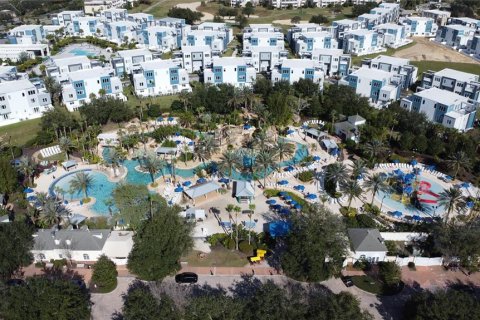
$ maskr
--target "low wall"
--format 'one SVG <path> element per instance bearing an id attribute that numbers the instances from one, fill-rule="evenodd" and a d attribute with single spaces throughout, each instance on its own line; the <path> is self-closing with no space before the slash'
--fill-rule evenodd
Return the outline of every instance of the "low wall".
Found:
<path id="1" fill-rule="evenodd" d="M 420 241 L 424 241 L 428 236 L 429 235 L 425 233 L 403 232 L 380 232 L 381 237 L 386 241 L 397 241 L 410 242 L 415 240 Z"/>

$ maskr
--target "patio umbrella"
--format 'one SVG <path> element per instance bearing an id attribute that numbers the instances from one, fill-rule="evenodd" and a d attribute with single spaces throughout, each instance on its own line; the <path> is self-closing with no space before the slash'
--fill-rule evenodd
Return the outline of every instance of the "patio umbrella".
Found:
<path id="1" fill-rule="evenodd" d="M 296 204 L 295 203 L 294 208 L 298 210 L 302 209 L 302 206 L 300 204 Z"/>
<path id="2" fill-rule="evenodd" d="M 445 180 L 453 180 L 453 178 L 452 177 L 447 175 L 446 177 L 445 175 Z"/>
<path id="3" fill-rule="evenodd" d="M 293 188 L 296 190 L 302 191 L 305 190 L 305 186 L 301 185 L 297 185 Z"/>
<path id="4" fill-rule="evenodd" d="M 416 166 L 418 164 L 417 160 L 413 159 L 410 164 L 413 166 Z"/>
<path id="5" fill-rule="evenodd" d="M 173 190 L 176 192 L 182 192 L 185 190 L 181 187 L 178 187 Z"/>
<path id="6" fill-rule="evenodd" d="M 251 125 L 247 124 L 246 125 L 245 124 L 243 128 L 245 129 L 243 130 L 249 130 L 251 127 Z"/>
<path id="7" fill-rule="evenodd" d="M 294 170 L 295 169 L 291 166 L 286 167 L 284 170 L 290 172 Z"/>
<path id="8" fill-rule="evenodd" d="M 34 190 L 30 188 L 26 188 L 26 190 L 25 188 L 23 192 L 26 193 L 30 193 L 34 192 Z"/>
<path id="9" fill-rule="evenodd" d="M 229 183 L 229 179 L 225 178 L 220 178 L 218 181 L 222 183 Z"/>
<path id="10" fill-rule="evenodd" d="M 470 183 L 466 182 L 464 182 L 461 184 L 461 188 L 462 187 L 466 189 L 470 187 Z"/>
<path id="11" fill-rule="evenodd" d="M 286 215 L 291 213 L 291 212 L 290 210 L 286 208 L 282 208 L 279 212 L 280 214 L 284 214 Z"/>
<path id="12" fill-rule="evenodd" d="M 313 161 L 317 161 L 321 160 L 321 157 L 317 156 L 313 156 Z"/>
<path id="13" fill-rule="evenodd" d="M 421 217 L 417 215 L 413 215 L 412 219 L 415 221 L 420 221 L 423 219 Z"/>
<path id="14" fill-rule="evenodd" d="M 402 170 L 398 169 L 397 169 L 393 171 L 395 175 L 403 176 L 404 174 L 404 172 Z"/>
<path id="15" fill-rule="evenodd" d="M 180 140 L 176 140 L 175 142 L 177 145 L 181 143 L 181 141 Z"/>
<path id="16" fill-rule="evenodd" d="M 296 131 L 290 129 L 290 130 L 287 131 L 287 134 L 292 134 Z"/>
<path id="17" fill-rule="evenodd" d="M 175 136 L 180 136 L 180 133 L 179 132 L 175 132 Z"/>
<path id="18" fill-rule="evenodd" d="M 164 118 L 163 117 L 159 117 L 158 116 L 157 121 L 160 122 L 164 121 Z"/>
<path id="19" fill-rule="evenodd" d="M 192 184 L 191 181 L 185 181 L 185 183 L 184 181 L 182 185 L 186 187 L 190 186 Z"/>
<path id="20" fill-rule="evenodd" d="M 288 183 L 288 181 L 286 180 L 281 180 L 281 181 L 277 183 L 280 185 L 287 185 Z"/>
<path id="21" fill-rule="evenodd" d="M 284 201 L 285 200 L 289 201 L 292 200 L 292 197 L 289 195 L 288 195 L 284 197 Z"/>
<path id="22" fill-rule="evenodd" d="M 304 197 L 311 200 L 318 198 L 317 197 L 317 195 L 313 194 L 309 194 Z"/>
<path id="23" fill-rule="evenodd" d="M 283 207 L 281 205 L 277 204 L 276 204 L 271 207 L 275 210 L 279 210 Z"/>
<path id="24" fill-rule="evenodd" d="M 401 162 L 397 159 L 395 159 L 394 158 L 393 163 L 399 163 Z"/>
<path id="25" fill-rule="evenodd" d="M 201 178 L 197 180 L 197 183 L 201 184 L 206 182 L 206 179 L 205 178 Z"/>
<path id="26" fill-rule="evenodd" d="M 36 201 L 38 198 L 37 197 L 32 195 L 32 196 L 27 197 L 27 199 L 29 202 Z"/>
<path id="27" fill-rule="evenodd" d="M 413 192 L 413 188 L 410 186 L 408 186 L 404 188 L 404 192 L 407 194 L 411 194 Z"/>
<path id="28" fill-rule="evenodd" d="M 279 196 L 283 197 L 287 195 L 288 195 L 288 193 L 284 191 L 282 191 L 278 193 L 279 195 Z"/>
<path id="29" fill-rule="evenodd" d="M 404 214 L 403 213 L 399 211 L 396 211 L 392 212 L 392 215 L 396 217 L 400 217 Z"/>
<path id="30" fill-rule="evenodd" d="M 266 202 L 267 204 L 272 205 L 276 204 L 276 200 L 272 199 L 268 199 Z"/>
<path id="31" fill-rule="evenodd" d="M 174 120 L 174 118 L 173 117 L 169 117 L 168 120 L 169 122 L 170 120 L 170 122 Z"/>
<path id="32" fill-rule="evenodd" d="M 471 208 L 470 209 L 474 207 L 474 205 L 475 205 L 473 201 L 468 201 L 466 204 L 467 208 Z"/>
<path id="33" fill-rule="evenodd" d="M 189 146 L 193 146 L 194 144 L 194 142 L 193 141 L 189 141 L 188 144 Z"/>
<path id="34" fill-rule="evenodd" d="M 293 206 L 297 204 L 298 204 L 295 200 L 291 200 L 293 201 L 290 201 L 290 205 Z"/>

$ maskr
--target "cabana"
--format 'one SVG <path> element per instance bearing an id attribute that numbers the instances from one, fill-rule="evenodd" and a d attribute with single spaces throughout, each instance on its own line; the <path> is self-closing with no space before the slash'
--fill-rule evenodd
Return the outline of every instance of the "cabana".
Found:
<path id="1" fill-rule="evenodd" d="M 177 152 L 177 148 L 175 147 L 158 147 L 155 151 L 156 155 L 158 156 L 162 156 L 166 157 L 167 155 L 171 156 L 175 156 Z"/>
<path id="2" fill-rule="evenodd" d="M 206 217 L 205 210 L 201 209 L 198 209 L 194 207 L 191 207 L 186 210 L 181 212 L 180 215 L 185 218 L 194 220 L 201 219 L 205 219 Z"/>
<path id="3" fill-rule="evenodd" d="M 78 163 L 74 160 L 70 160 L 66 161 L 62 163 L 62 167 L 67 171 L 72 168 L 73 168 L 77 167 Z"/>
<path id="4" fill-rule="evenodd" d="M 305 133 L 307 136 L 317 140 L 320 141 L 320 139 L 327 135 L 326 133 L 319 130 L 315 128 L 309 128 L 305 130 Z"/>
<path id="5" fill-rule="evenodd" d="M 113 132 L 114 133 L 102 133 L 97 136 L 97 140 L 99 141 L 99 145 L 102 146 L 115 146 L 119 145 L 119 138 L 117 133 Z"/>
<path id="6" fill-rule="evenodd" d="M 336 152 L 337 149 L 338 151 L 338 146 L 334 140 L 329 139 L 326 139 L 322 140 L 322 143 L 328 153 Z"/>
<path id="7" fill-rule="evenodd" d="M 218 190 L 221 189 L 221 186 L 214 182 L 205 182 L 207 183 L 199 184 L 195 185 L 186 190 L 183 191 L 183 194 L 188 198 L 194 202 L 194 203 L 203 201 L 206 199 L 210 196 L 212 196 L 216 195 Z"/>
<path id="8" fill-rule="evenodd" d="M 255 193 L 254 186 L 253 182 L 249 181 L 235 181 L 234 188 L 234 196 L 240 204 L 241 203 L 249 203 L 254 199 Z"/>

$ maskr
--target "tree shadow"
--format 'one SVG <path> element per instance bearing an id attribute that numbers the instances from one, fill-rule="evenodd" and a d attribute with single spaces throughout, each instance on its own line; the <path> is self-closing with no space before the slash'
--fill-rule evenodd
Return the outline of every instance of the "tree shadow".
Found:
<path id="1" fill-rule="evenodd" d="M 412 295 L 416 293 L 423 292 L 424 290 L 419 283 L 415 282 L 413 284 L 405 285 L 402 291 L 397 294 L 393 295 L 383 295 L 377 296 L 379 302 L 369 306 L 376 308 L 379 313 L 383 319 L 388 320 L 403 320 L 404 309 L 406 302 L 410 299 Z"/>
<path id="2" fill-rule="evenodd" d="M 262 282 L 257 278 L 250 274 L 244 274 L 241 276 L 242 280 L 240 281 L 235 281 L 232 286 L 228 288 L 232 294 L 234 298 L 246 298 L 250 297 L 256 293 L 262 286 Z"/>

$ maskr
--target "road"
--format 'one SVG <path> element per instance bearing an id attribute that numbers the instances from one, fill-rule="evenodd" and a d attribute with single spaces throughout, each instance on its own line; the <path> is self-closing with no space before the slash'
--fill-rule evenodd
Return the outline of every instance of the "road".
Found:
<path id="1" fill-rule="evenodd" d="M 400 309 L 410 292 L 403 292 L 397 296 L 379 298 L 372 294 L 363 291 L 355 287 L 346 288 L 340 279 L 331 279 L 320 283 L 335 293 L 343 291 L 347 291 L 353 294 L 359 298 L 362 308 L 368 311 L 377 319 L 397 320 L 401 314 Z M 120 311 L 123 305 L 122 294 L 126 292 L 130 283 L 135 279 L 131 277 L 120 277 L 118 280 L 118 286 L 113 292 L 106 294 L 92 294 L 92 301 L 94 304 L 92 308 L 92 319 L 99 320 L 111 319 L 113 314 Z M 206 284 L 212 287 L 219 287 L 227 288 L 231 287 L 234 283 L 242 280 L 241 276 L 219 276 L 199 275 L 199 285 Z M 165 279 L 160 286 L 165 292 L 174 291 L 178 295 L 179 289 L 184 292 L 190 289 L 187 285 L 176 285 L 172 277 Z M 256 276 L 257 279 L 264 281 L 271 279 L 277 284 L 282 285 L 294 281 L 283 276 Z"/>

